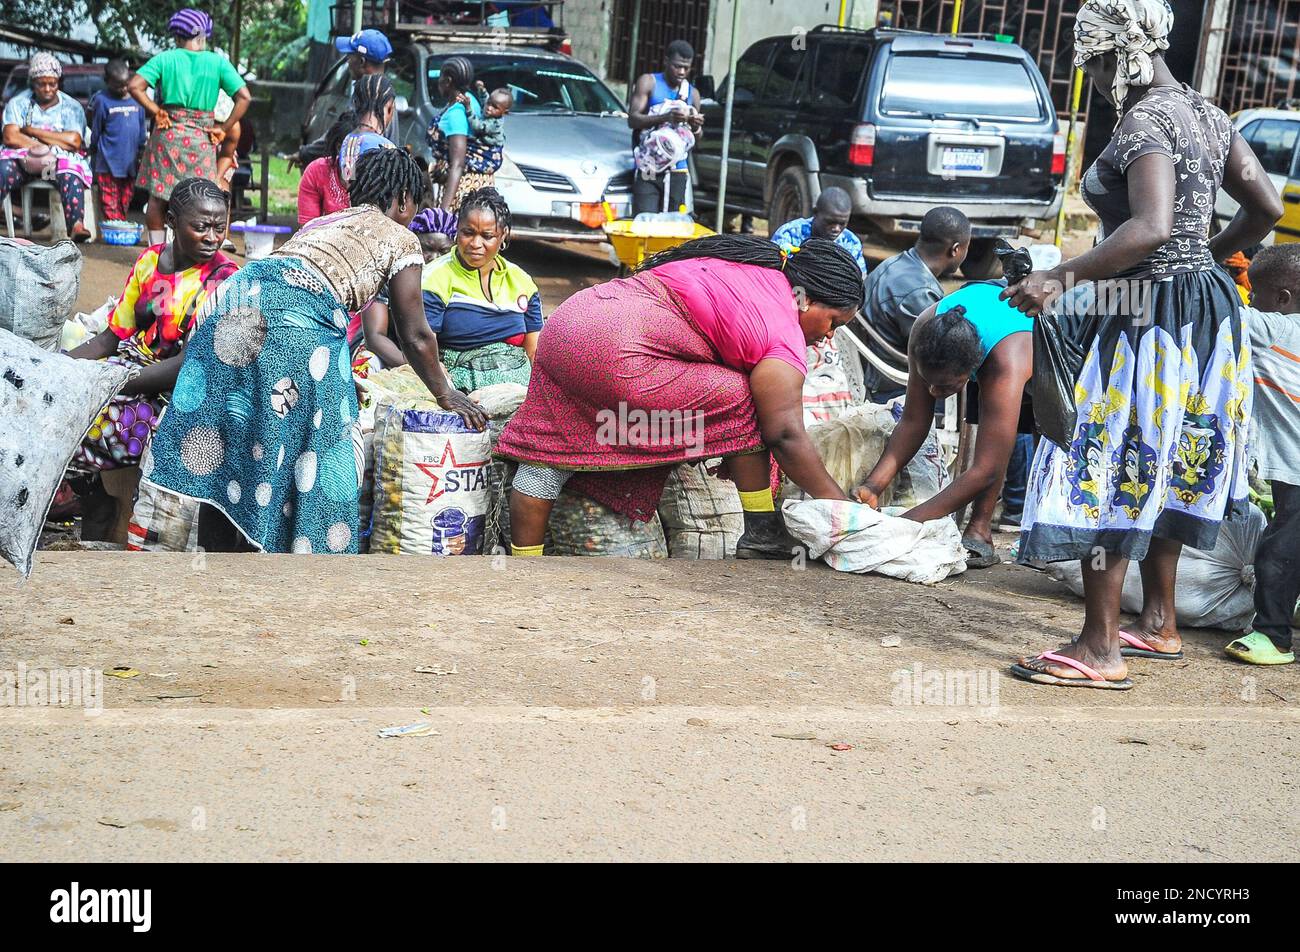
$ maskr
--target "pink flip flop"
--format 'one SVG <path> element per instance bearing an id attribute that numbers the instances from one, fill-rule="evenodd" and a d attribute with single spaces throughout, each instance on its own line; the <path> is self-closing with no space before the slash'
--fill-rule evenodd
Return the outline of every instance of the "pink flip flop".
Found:
<path id="1" fill-rule="evenodd" d="M 1133 682 L 1128 678 L 1116 681 L 1108 680 L 1097 670 L 1075 659 L 1049 651 L 1045 651 L 1036 658 L 1061 664 L 1079 671 L 1085 677 L 1079 678 L 1062 678 L 1016 664 L 1011 665 L 1011 673 L 1018 678 L 1036 683 L 1067 687 L 1078 687 L 1115 690 L 1127 690 L 1133 687 Z"/>
<path id="2" fill-rule="evenodd" d="M 1139 637 L 1123 630 L 1118 631 L 1119 638 L 1127 645 L 1120 649 L 1121 656 L 1165 660 L 1180 660 L 1184 657 L 1182 649 L 1174 653 L 1161 652 Z"/>

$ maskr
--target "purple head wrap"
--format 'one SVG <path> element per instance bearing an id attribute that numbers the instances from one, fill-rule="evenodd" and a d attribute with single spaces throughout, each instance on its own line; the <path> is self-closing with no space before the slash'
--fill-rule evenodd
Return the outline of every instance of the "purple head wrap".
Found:
<path id="1" fill-rule="evenodd" d="M 168 26 L 169 32 L 182 39 L 188 39 L 202 34 L 207 37 L 212 36 L 213 24 L 210 16 L 204 12 L 190 8 L 184 8 L 175 13 L 171 18 Z"/>
<path id="2" fill-rule="evenodd" d="M 408 227 L 415 234 L 440 233 L 445 235 L 449 238 L 454 239 L 457 232 L 457 219 L 453 213 L 437 208 L 426 208 L 417 214 Z"/>

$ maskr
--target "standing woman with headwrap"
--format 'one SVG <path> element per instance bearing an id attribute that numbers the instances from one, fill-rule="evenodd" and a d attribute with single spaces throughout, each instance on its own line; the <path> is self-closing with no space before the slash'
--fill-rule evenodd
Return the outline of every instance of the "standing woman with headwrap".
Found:
<path id="1" fill-rule="evenodd" d="M 30 88 L 15 95 L 6 105 L 3 112 L 3 145 L 0 149 L 0 197 L 8 194 L 32 179 L 51 176 L 59 193 L 69 237 L 78 242 L 86 241 L 91 234 L 84 224 L 85 190 L 90 184 L 90 168 L 84 152 L 85 113 L 80 103 L 58 89 L 63 67 L 51 53 L 39 52 L 32 56 L 29 65 Z"/>
<path id="2" fill-rule="evenodd" d="M 252 99 L 245 82 L 225 56 L 207 49 L 207 41 L 212 32 L 212 20 L 206 13 L 188 8 L 178 11 L 169 21 L 169 29 L 179 45 L 152 57 L 134 75 L 128 89 L 154 122 L 136 184 L 150 195 L 145 217 L 151 245 L 163 242 L 168 200 L 175 185 L 188 176 L 217 181 L 217 147 L 237 126 Z M 213 113 L 220 89 L 233 98 L 233 108 L 224 123 L 216 124 Z M 156 93 L 152 101 L 146 93 L 150 86 Z"/>
<path id="3" fill-rule="evenodd" d="M 1211 549 L 1226 513 L 1246 499 L 1247 437 L 1252 395 L 1251 361 L 1233 280 L 1218 263 L 1266 235 L 1283 209 L 1258 160 L 1224 113 L 1174 78 L 1163 58 L 1174 16 L 1165 0 L 1085 0 L 1075 21 L 1076 61 L 1121 115 L 1111 141 L 1081 181 L 1083 197 L 1101 218 L 1100 240 L 1093 249 L 1046 272 L 1035 272 L 1003 293 L 1013 305 L 1035 316 L 1070 284 L 1099 282 L 1065 292 L 1070 314 L 1085 308 L 1084 320 L 1062 319 L 1077 331 L 1085 358 L 1074 388 L 1075 424 L 1067 446 L 1041 440 L 1032 471 L 1020 538 L 1020 561 L 1081 560 L 1086 603 L 1083 630 L 1075 642 L 1012 665 L 1016 676 L 1043 684 L 1124 689 L 1131 687 L 1125 658 L 1181 659 L 1182 645 L 1175 618 L 1175 579 L 1182 546 Z M 1139 618 L 1120 629 L 1121 592 L 1129 560 L 1140 562 L 1144 602 Z M 1241 204 L 1234 221 L 1209 240 L 1209 222 L 1220 187 Z"/>

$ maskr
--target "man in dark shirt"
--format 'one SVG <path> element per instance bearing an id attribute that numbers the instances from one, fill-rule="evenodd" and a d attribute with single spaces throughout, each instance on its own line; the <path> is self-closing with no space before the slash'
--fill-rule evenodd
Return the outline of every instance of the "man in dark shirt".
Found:
<path id="1" fill-rule="evenodd" d="M 905 354 L 912 326 L 923 311 L 944 296 L 938 279 L 953 275 L 966 259 L 970 240 L 970 223 L 964 214 L 955 208 L 940 206 L 928 211 L 922 221 L 919 236 L 913 247 L 884 261 L 866 276 L 863 314 L 874 330 L 894 349 Z M 905 388 L 888 379 L 864 361 L 865 382 L 872 402 L 884 403 L 904 393 Z M 848 326 L 875 352 L 880 351 L 852 321 Z M 906 365 L 889 360 L 901 372 L 907 372 Z"/>

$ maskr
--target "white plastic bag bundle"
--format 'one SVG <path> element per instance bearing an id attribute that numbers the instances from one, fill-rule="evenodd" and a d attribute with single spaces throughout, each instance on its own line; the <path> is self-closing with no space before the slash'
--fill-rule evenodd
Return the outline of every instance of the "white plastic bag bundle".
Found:
<path id="1" fill-rule="evenodd" d="M 480 554 L 489 499 L 487 471 L 491 458 L 489 433 L 470 430 L 456 414 L 435 410 L 401 408 L 382 402 L 376 407 L 374 493 L 370 540 L 370 553 L 457 555 Z"/>
<path id="2" fill-rule="evenodd" d="M 1254 556 L 1267 523 L 1260 508 L 1251 504 L 1245 513 L 1237 513 L 1224 520 L 1215 549 L 1206 552 L 1185 547 L 1178 563 L 1175 608 L 1176 621 L 1180 626 L 1214 628 L 1236 632 L 1248 630 L 1254 616 Z M 1124 581 L 1121 604 L 1123 611 L 1133 614 L 1140 613 L 1142 605 L 1142 587 L 1139 564 L 1131 561 Z M 1063 583 L 1076 595 L 1083 596 L 1082 570 L 1079 561 L 1052 563 L 1046 570 L 1049 576 Z"/>
<path id="3" fill-rule="evenodd" d="M 64 240 L 47 247 L 13 239 L 0 238 L 0 287 L 6 291 L 0 295 L 0 328 L 30 341 L 46 351 L 57 351 L 62 327 L 78 297 L 82 264 L 82 253 L 71 240 Z"/>
<path id="4" fill-rule="evenodd" d="M 839 500 L 810 499 L 785 501 L 782 510 L 787 530 L 808 548 L 811 557 L 820 558 L 837 571 L 860 573 L 874 572 L 911 582 L 932 584 L 966 570 L 966 560 L 960 532 L 952 519 L 946 518 L 919 523 L 857 503 Z"/>
<path id="5" fill-rule="evenodd" d="M 704 463 L 677 465 L 667 479 L 658 511 L 671 558 L 706 560 L 720 560 L 734 557 L 737 543 L 744 529 L 743 513 L 735 483 L 708 474 Z"/>
<path id="6" fill-rule="evenodd" d="M 59 341 L 59 348 L 66 351 L 72 350 L 90 338 L 107 329 L 109 319 L 117 304 L 117 298 L 109 296 L 104 303 L 90 313 L 80 312 L 69 318 L 62 328 Z"/>
<path id="7" fill-rule="evenodd" d="M 74 451 L 99 413 L 136 371 L 121 365 L 75 359 L 49 352 L 9 332 L 0 329 L 0 465 L 0 556 L 15 566 L 25 577 L 30 575 L 33 556 L 46 515 Z"/>

